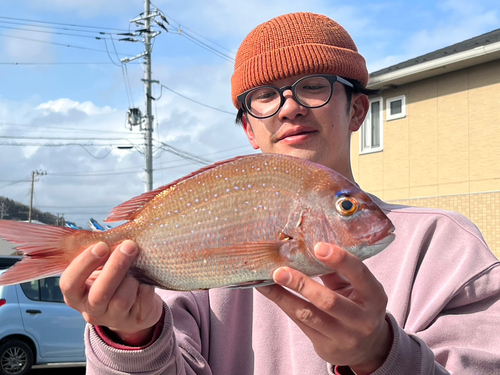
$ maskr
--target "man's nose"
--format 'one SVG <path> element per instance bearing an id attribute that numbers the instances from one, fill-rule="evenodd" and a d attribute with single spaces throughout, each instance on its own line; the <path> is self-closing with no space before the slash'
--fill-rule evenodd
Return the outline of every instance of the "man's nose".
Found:
<path id="1" fill-rule="evenodd" d="M 283 91 L 284 102 L 282 107 L 279 112 L 280 119 L 289 118 L 287 119 L 292 119 L 299 115 L 305 115 L 307 112 L 307 108 L 302 106 L 294 97 L 291 89 Z"/>

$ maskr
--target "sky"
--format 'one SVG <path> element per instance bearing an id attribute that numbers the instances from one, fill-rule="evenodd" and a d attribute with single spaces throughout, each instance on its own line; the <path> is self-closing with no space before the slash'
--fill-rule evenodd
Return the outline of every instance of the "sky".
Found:
<path id="1" fill-rule="evenodd" d="M 87 229 L 90 217 L 102 222 L 113 207 L 145 191 L 145 166 L 144 133 L 136 126 L 129 129 L 126 118 L 128 108 L 138 108 L 144 113 L 145 105 L 143 60 L 139 58 L 125 64 L 120 60 L 140 55 L 145 49 L 140 36 L 133 42 L 120 40 L 141 27 L 131 22 L 145 10 L 142 0 L 94 0 L 78 1 L 56 0 L 0 1 L 0 196 L 29 205 L 32 173 L 37 172 L 34 185 L 33 206 L 43 212 L 50 212 Z M 162 32 L 154 38 L 152 58 L 153 100 L 154 129 L 153 136 L 153 188 L 164 185 L 209 163 L 256 152 L 248 143 L 242 129 L 234 124 L 236 111 L 231 102 L 230 83 L 235 55 L 241 41 L 258 24 L 285 13 L 307 11 L 324 14 L 340 23 L 353 37 L 371 72 L 500 28 L 500 2 L 493 0 L 466 1 L 462 0 L 404 1 L 270 0 L 154 0 L 152 5 L 169 23 L 157 18 L 168 31 L 157 25 L 154 29 Z"/>

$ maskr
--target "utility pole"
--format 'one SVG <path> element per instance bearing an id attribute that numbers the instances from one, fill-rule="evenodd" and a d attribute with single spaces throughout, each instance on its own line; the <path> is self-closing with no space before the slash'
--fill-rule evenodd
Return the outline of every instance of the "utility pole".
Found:
<path id="1" fill-rule="evenodd" d="M 145 88 L 145 100 L 146 110 L 145 117 L 146 127 L 144 135 L 146 148 L 145 152 L 146 170 L 146 191 L 151 191 L 153 188 L 153 170 L 152 147 L 153 118 L 152 111 L 152 106 L 151 71 L 152 67 L 151 44 L 151 29 L 150 6 L 150 0 L 145 0 L 145 43 L 145 74 L 144 78 Z"/>
<path id="2" fill-rule="evenodd" d="M 123 41 L 138 42 L 134 37 L 140 35 L 144 36 L 143 42 L 145 46 L 145 51 L 134 57 L 121 59 L 121 63 L 127 63 L 136 59 L 143 57 L 145 65 L 144 70 L 144 77 L 142 80 L 145 86 L 145 114 L 143 117 L 138 108 L 130 108 L 128 114 L 130 130 L 132 130 L 132 126 L 140 125 L 140 129 L 144 132 L 145 146 L 145 153 L 146 191 L 151 191 L 153 188 L 153 156 L 152 135 L 153 131 L 152 96 L 152 84 L 160 82 L 156 80 L 152 80 L 152 39 L 161 33 L 160 31 L 153 31 L 151 27 L 153 22 L 157 25 L 168 31 L 164 25 L 156 20 L 156 17 L 160 17 L 168 23 L 163 15 L 156 8 L 154 12 L 151 12 L 151 4 L 150 0 L 145 0 L 145 11 L 141 16 L 129 21 L 143 27 L 133 33 L 129 33 L 121 34 L 128 37 L 119 40 Z"/>
<path id="3" fill-rule="evenodd" d="M 0 220 L 4 220 L 2 219 L 6 216 L 9 216 L 9 214 L 6 214 L 5 211 L 5 203 L 3 202 L 1 202 L 0 207 L 1 207 L 0 212 Z"/>
<path id="4" fill-rule="evenodd" d="M 29 212 L 28 216 L 28 220 L 31 224 L 32 219 L 33 201 L 34 192 L 34 188 L 35 176 L 42 176 L 47 174 L 47 172 L 43 171 L 32 171 L 31 188 L 30 199 Z"/>

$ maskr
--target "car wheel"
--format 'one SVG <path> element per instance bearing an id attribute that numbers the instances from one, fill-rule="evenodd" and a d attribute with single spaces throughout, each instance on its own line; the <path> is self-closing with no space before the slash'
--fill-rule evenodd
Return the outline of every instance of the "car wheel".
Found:
<path id="1" fill-rule="evenodd" d="M 24 375 L 29 372 L 33 364 L 33 353 L 29 345 L 22 341 L 17 339 L 7 341 L 0 346 L 0 375 Z"/>

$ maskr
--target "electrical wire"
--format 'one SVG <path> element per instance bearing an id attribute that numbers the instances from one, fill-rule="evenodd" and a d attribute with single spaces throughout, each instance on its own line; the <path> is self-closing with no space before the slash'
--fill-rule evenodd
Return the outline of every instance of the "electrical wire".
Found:
<path id="1" fill-rule="evenodd" d="M 75 27 L 80 27 L 97 29 L 112 30 L 123 32 L 127 31 L 127 30 L 115 28 L 102 27 L 98 26 L 92 26 L 82 25 L 72 24 L 62 23 L 47 21 L 34 20 L 10 17 L 0 16 L 0 19 L 4 19 L 20 21 L 49 24 L 55 25 L 59 25 Z"/>
<path id="2" fill-rule="evenodd" d="M 213 163 L 211 161 L 190 153 L 186 151 L 181 150 L 163 142 L 156 140 L 155 141 L 161 144 L 157 147 L 175 155 L 179 156 L 184 159 L 192 161 L 198 164 L 205 165 L 209 165 Z"/>
<path id="3" fill-rule="evenodd" d="M 128 73 L 127 64 L 123 63 L 121 63 L 122 73 L 129 103 L 129 107 L 135 107 L 135 103 L 134 102 L 129 78 Z M 110 35 L 111 39 L 115 53 L 116 57 L 120 60 L 119 57 L 114 40 L 111 34 Z"/>
<path id="4" fill-rule="evenodd" d="M 76 29 L 65 27 L 60 27 L 52 25 L 51 26 L 41 25 L 28 25 L 24 22 L 18 22 L 4 21 L 0 19 L 0 24 L 4 24 L 19 25 L 24 27 L 27 26 L 39 28 L 42 28 L 54 30 L 60 30 L 78 32 L 95 34 L 96 33 L 101 34 L 105 33 L 101 31 Z"/>
<path id="5" fill-rule="evenodd" d="M 65 130 L 76 133 L 80 132 L 101 133 L 107 133 L 125 135 L 130 135 L 130 131 L 114 131 L 98 129 L 80 129 L 60 127 L 46 126 L 36 126 L 36 130 L 40 131 L 53 130 L 59 133 Z M 33 124 L 22 124 L 6 122 L 0 122 L 0 125 L 4 125 L 13 126 L 17 128 L 28 128 L 33 131 Z M 9 129 L 15 131 L 18 129 Z M 24 130 L 21 131 L 24 133 Z"/>
<path id="6" fill-rule="evenodd" d="M 192 33 L 198 36 L 215 45 L 225 50 L 231 54 L 235 56 L 235 53 L 221 45 L 214 42 L 200 34 L 184 26 L 183 27 L 184 30 L 188 30 Z M 159 11 L 166 17 L 171 20 L 178 25 L 180 29 L 181 25 L 178 21 L 174 20 L 171 16 L 160 10 L 156 5 L 152 4 Z"/>
<path id="7" fill-rule="evenodd" d="M 29 180 L 19 180 L 17 181 L 13 181 L 12 183 L 2 186 L 0 186 L 0 189 L 6 188 L 7 187 L 12 186 L 18 183 L 25 182 L 29 182 Z"/>
<path id="8" fill-rule="evenodd" d="M 177 95 L 182 97 L 190 101 L 205 107 L 224 113 L 234 116 L 236 116 L 236 113 L 223 110 L 204 104 L 188 97 L 175 91 L 172 89 L 162 84 L 160 86 L 172 92 Z"/>
<path id="9" fill-rule="evenodd" d="M 203 42 L 197 39 L 185 32 L 181 32 L 180 28 L 179 31 L 179 35 L 183 36 L 184 37 L 203 48 L 213 53 L 229 62 L 234 63 L 235 59 L 217 50 Z"/>
<path id="10" fill-rule="evenodd" d="M 108 48 L 106 39 L 103 39 L 105 45 L 106 51 L 107 54 L 110 60 L 113 64 L 113 65 L 118 66 L 122 66 L 122 64 L 120 63 L 116 63 L 111 56 L 109 52 L 109 49 Z M 123 71 L 123 66 L 122 69 Z"/>
<path id="11" fill-rule="evenodd" d="M 113 63 L 111 62 L 0 62 L 0 65 L 113 65 Z M 139 63 L 132 63 L 135 65 L 139 65 Z"/>
<path id="12" fill-rule="evenodd" d="M 13 30 L 26 31 L 40 33 L 56 35 L 72 36 L 77 37 L 87 38 L 96 39 L 108 39 L 104 36 L 100 37 L 86 35 L 66 33 L 53 31 L 36 30 L 32 29 L 22 28 L 17 28 L 5 26 L 0 26 L 0 28 L 5 29 Z M 105 34 L 100 34 L 103 35 Z"/>
<path id="13" fill-rule="evenodd" d="M 67 44 L 53 42 L 45 41 L 17 36 L 10 35 L 0 34 L 0 37 L 4 37 L 18 39 L 25 40 L 42 43 L 46 44 L 50 44 L 70 48 L 85 50 L 103 53 L 107 53 L 107 51 L 86 47 L 78 46 Z"/>
<path id="14" fill-rule="evenodd" d="M 23 136 L 5 136 L 1 135 L 0 138 L 5 139 L 23 139 L 46 140 L 70 140 L 77 141 L 75 140 L 84 141 L 127 141 L 131 143 L 130 138 L 98 138 L 94 137 L 90 138 L 86 138 L 64 137 L 43 137 L 37 136 L 39 137 Z M 140 140 L 143 138 L 131 138 L 131 139 L 136 140 Z"/>

